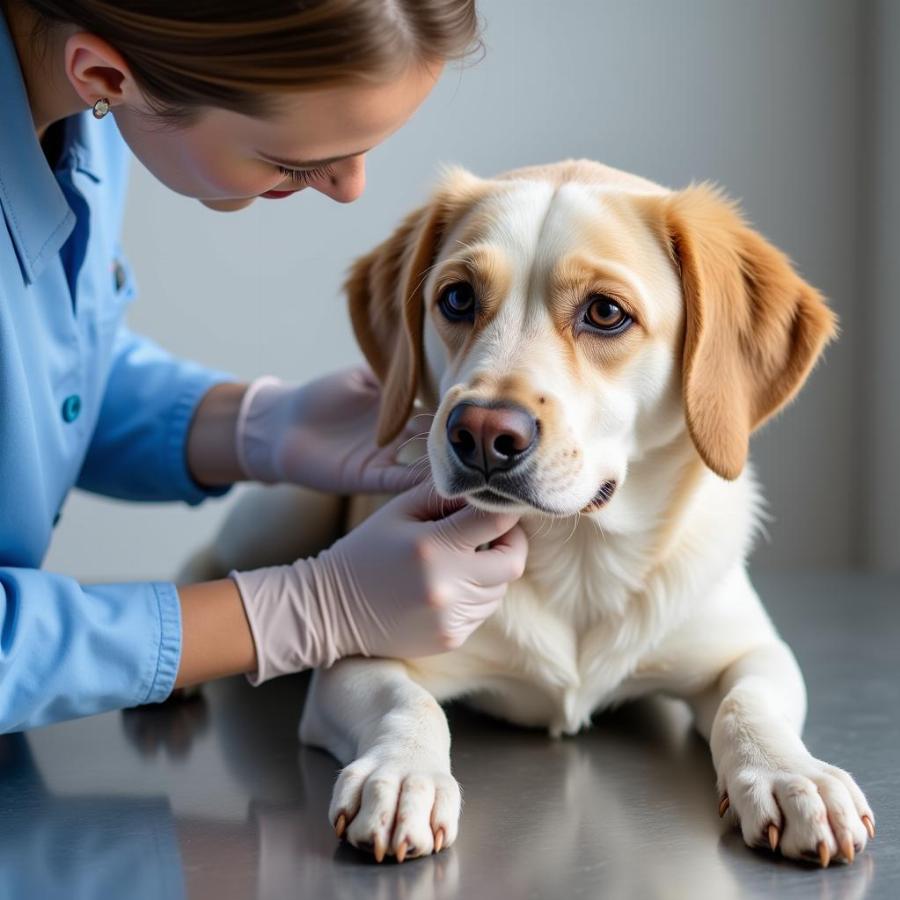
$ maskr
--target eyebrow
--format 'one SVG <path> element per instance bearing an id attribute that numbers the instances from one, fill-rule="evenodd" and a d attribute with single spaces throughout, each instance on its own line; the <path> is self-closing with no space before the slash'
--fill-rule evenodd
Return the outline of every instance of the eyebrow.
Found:
<path id="1" fill-rule="evenodd" d="M 266 154 L 260 153 L 260 156 L 267 161 L 287 168 L 296 169 L 310 169 L 319 168 L 354 157 L 362 155 L 369 152 L 369 149 L 324 159 L 300 161 L 283 159 Z"/>

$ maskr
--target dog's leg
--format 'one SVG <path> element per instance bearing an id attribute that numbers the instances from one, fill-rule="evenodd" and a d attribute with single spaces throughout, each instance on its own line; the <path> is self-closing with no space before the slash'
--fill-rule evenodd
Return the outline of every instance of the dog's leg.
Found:
<path id="1" fill-rule="evenodd" d="M 825 866 L 833 857 L 850 863 L 874 833 L 874 817 L 864 795 L 848 772 L 812 757 L 800 737 L 806 706 L 805 686 L 792 652 L 782 641 L 773 639 L 738 658 L 724 670 L 714 687 L 692 700 L 699 730 L 709 739 L 721 798 L 720 812 L 736 816 L 747 845 L 777 847 L 787 857 L 816 861 Z"/>
<path id="2" fill-rule="evenodd" d="M 433 696 L 412 680 L 402 662 L 378 659 L 349 658 L 315 674 L 300 725 L 300 740 L 325 748 L 344 764 L 334 788 L 328 816 L 332 824 L 353 846 L 372 851 L 379 863 L 387 853 L 402 859 L 430 854 L 452 844 L 456 838 L 460 808 L 460 790 L 450 770 L 450 734 L 444 713 Z"/>

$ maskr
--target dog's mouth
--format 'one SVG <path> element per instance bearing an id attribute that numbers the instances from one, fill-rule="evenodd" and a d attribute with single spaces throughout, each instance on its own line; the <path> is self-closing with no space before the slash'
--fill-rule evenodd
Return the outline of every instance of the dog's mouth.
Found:
<path id="1" fill-rule="evenodd" d="M 604 482 L 589 504 L 582 509 L 580 513 L 587 513 L 596 512 L 607 504 L 612 497 L 618 485 L 615 480 L 609 480 Z"/>
<path id="2" fill-rule="evenodd" d="M 596 512 L 605 506 L 611 499 L 617 489 L 617 481 L 608 480 L 603 483 L 589 503 L 577 510 L 556 508 L 536 495 L 534 491 L 527 483 L 495 484 L 472 486 L 454 485 L 454 495 L 465 497 L 475 505 L 495 510 L 525 505 L 539 512 L 556 517 L 563 517 L 579 514 L 588 514 Z"/>

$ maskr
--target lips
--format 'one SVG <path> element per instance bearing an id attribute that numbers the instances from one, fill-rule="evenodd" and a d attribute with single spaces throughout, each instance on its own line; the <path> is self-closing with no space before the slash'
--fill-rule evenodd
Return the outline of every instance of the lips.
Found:
<path id="1" fill-rule="evenodd" d="M 495 490 L 489 487 L 483 488 L 468 492 L 473 499 L 488 503 L 495 507 L 513 506 L 519 503 L 523 503 L 543 513 L 555 516 L 566 516 L 572 514 L 561 510 L 554 510 L 544 505 L 528 491 L 516 490 L 508 493 Z M 617 485 L 616 481 L 606 481 L 601 487 L 590 502 L 577 513 L 586 514 L 596 512 L 607 504 L 615 492 Z"/>
<path id="2" fill-rule="evenodd" d="M 595 512 L 607 504 L 613 495 L 618 484 L 614 481 L 610 480 L 603 483 L 597 493 L 588 505 L 580 511 L 583 513 Z"/>
<path id="3" fill-rule="evenodd" d="M 475 492 L 473 495 L 474 498 L 500 506 L 509 506 L 514 504 L 518 501 L 490 489 L 486 488 Z"/>
<path id="4" fill-rule="evenodd" d="M 297 192 L 291 190 L 285 191 L 271 190 L 260 195 L 261 197 L 269 199 L 280 199 L 288 197 Z"/>
<path id="5" fill-rule="evenodd" d="M 540 496 L 536 494 L 530 481 L 528 471 L 500 473 L 486 481 L 481 474 L 457 468 L 450 480 L 448 495 L 458 497 L 467 496 L 472 500 L 482 502 L 496 508 L 508 507 L 523 504 L 545 514 L 557 517 L 565 517 L 575 514 L 586 514 L 598 511 L 608 503 L 617 489 L 617 482 L 613 480 L 604 481 L 589 503 L 579 510 L 554 509 L 542 502 Z"/>

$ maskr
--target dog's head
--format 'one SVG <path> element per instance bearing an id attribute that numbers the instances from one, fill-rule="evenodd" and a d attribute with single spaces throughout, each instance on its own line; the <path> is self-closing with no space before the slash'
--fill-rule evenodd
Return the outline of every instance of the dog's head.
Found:
<path id="1" fill-rule="evenodd" d="M 795 273 L 786 257 L 746 224 L 734 205 L 708 185 L 673 193 L 639 178 L 590 162 L 567 162 L 482 180 L 457 169 L 449 174 L 426 206 L 410 215 L 392 237 L 354 265 L 347 285 L 354 330 L 368 361 L 385 386 L 378 439 L 385 444 L 402 430 L 418 397 L 436 411 L 427 442 L 437 489 L 488 509 L 538 510 L 558 516 L 600 510 L 624 482 L 630 466 L 688 433 L 704 464 L 724 478 L 735 479 L 745 466 L 750 433 L 794 397 L 836 325 L 819 294 Z"/>

